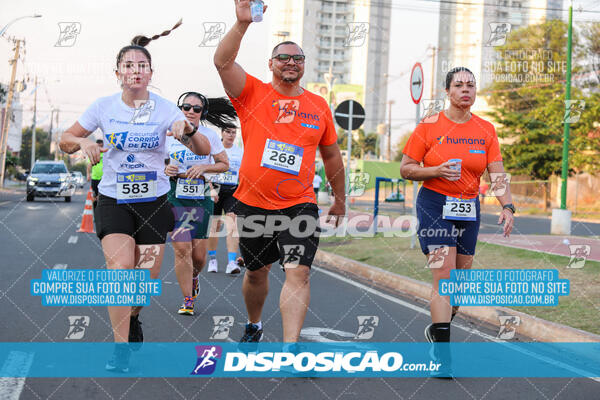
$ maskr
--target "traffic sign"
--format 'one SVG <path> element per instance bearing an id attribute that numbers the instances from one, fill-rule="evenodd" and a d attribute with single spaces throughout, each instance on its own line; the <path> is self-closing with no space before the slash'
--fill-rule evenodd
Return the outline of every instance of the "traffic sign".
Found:
<path id="1" fill-rule="evenodd" d="M 413 67 L 411 74 L 410 81 L 410 90 L 412 99 L 415 104 L 419 104 L 421 100 L 423 93 L 424 86 L 423 79 L 423 72 L 422 65 L 417 62 Z"/>
<path id="2" fill-rule="evenodd" d="M 365 110 L 361 104 L 353 100 L 346 100 L 339 104 L 335 111 L 334 117 L 339 126 L 347 130 L 355 130 L 359 128 L 363 123 L 365 119 Z"/>

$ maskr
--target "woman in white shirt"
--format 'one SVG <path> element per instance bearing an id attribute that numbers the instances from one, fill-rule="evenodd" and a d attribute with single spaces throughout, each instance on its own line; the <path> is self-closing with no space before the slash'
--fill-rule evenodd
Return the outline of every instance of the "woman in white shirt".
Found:
<path id="1" fill-rule="evenodd" d="M 170 138 L 167 143 L 168 159 L 169 164 L 165 169 L 165 173 L 171 177 L 171 188 L 168 194 L 168 198 L 175 216 L 175 227 L 171 235 L 171 239 L 175 254 L 175 271 L 184 300 L 177 313 L 185 315 L 194 315 L 194 303 L 200 289 L 198 277 L 206 262 L 208 232 L 214 205 L 211 195 L 211 185 L 206 180 L 205 175 L 226 172 L 229 167 L 229 160 L 220 138 L 215 131 L 201 125 L 205 120 L 220 128 L 236 120 L 236 113 L 228 98 L 208 98 L 197 92 L 186 92 L 180 96 L 177 104 L 190 123 L 199 126 L 199 133 L 207 137 L 211 147 L 209 155 L 197 156 L 179 142 Z"/>
<path id="2" fill-rule="evenodd" d="M 118 53 L 115 72 L 122 88 L 122 92 L 96 100 L 73 125 L 63 133 L 60 144 L 61 149 L 70 154 L 81 149 L 93 165 L 99 163 L 100 153 L 105 153 L 103 159 L 103 178 L 99 186 L 99 198 L 94 214 L 97 234 L 101 241 L 108 269 L 131 269 L 143 263 L 145 268 L 150 268 L 152 279 L 158 278 L 163 257 L 166 235 L 172 228 L 174 223 L 167 196 L 170 187 L 168 178 L 164 173 L 165 140 L 168 135 L 185 142 L 195 154 L 209 154 L 210 144 L 205 136 L 196 134 L 197 128 L 188 122 L 176 105 L 148 90 L 148 85 L 153 73 L 150 53 L 144 47 L 151 41 L 167 35 L 180 25 L 181 21 L 171 29 L 151 38 L 136 35 L 131 45 L 123 47 Z M 117 306 L 108 306 L 115 342 L 143 342 L 143 334 L 138 316 L 142 307 L 138 305 L 133 307 Z M 127 371 L 130 346 L 116 345 L 113 357 L 105 367 L 110 370 Z M 103 131 L 104 147 L 100 148 L 89 136 L 97 127 Z"/>

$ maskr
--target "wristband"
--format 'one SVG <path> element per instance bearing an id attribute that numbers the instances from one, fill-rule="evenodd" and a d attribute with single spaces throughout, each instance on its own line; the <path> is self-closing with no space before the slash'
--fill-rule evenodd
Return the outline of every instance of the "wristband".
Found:
<path id="1" fill-rule="evenodd" d="M 184 133 L 187 137 L 191 137 L 198 131 L 198 127 L 192 123 L 190 121 L 190 123 L 193 127 L 194 128 L 192 132 L 188 134 L 189 133 Z"/>

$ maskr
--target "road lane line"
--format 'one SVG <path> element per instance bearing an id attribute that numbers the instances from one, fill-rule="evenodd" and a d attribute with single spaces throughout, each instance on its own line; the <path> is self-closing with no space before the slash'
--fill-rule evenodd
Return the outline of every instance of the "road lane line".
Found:
<path id="1" fill-rule="evenodd" d="M 1 378 L 0 379 L 0 397 L 5 400 L 17 400 L 19 399 L 25 383 L 26 378 L 25 377 L 29 372 L 33 359 L 34 353 L 23 352 L 19 351 L 11 351 L 8 355 L 0 371 L 0 376 L 6 376 Z M 7 377 L 7 375 L 21 375 L 21 377 Z"/>
<path id="2" fill-rule="evenodd" d="M 356 287 L 395 303 L 425 315 L 430 316 L 429 310 L 423 308 L 379 291 L 335 273 L 313 265 L 312 269 L 325 274 Z M 528 351 L 514 346 L 510 343 L 472 328 L 453 322 L 452 325 L 467 332 L 481 337 L 487 340 L 503 344 L 512 349 L 531 356 L 546 362 L 557 365 L 563 368 L 584 376 L 586 372 L 566 364 L 539 354 Z M 586 377 L 590 379 L 600 383 L 600 377 Z"/>
<path id="3" fill-rule="evenodd" d="M 71 244 L 76 244 L 78 240 L 78 236 L 70 236 L 68 240 L 68 243 Z"/>
<path id="4" fill-rule="evenodd" d="M 55 264 L 53 267 L 53 269 L 58 270 L 56 269 L 62 270 L 66 269 L 68 265 L 66 264 Z"/>

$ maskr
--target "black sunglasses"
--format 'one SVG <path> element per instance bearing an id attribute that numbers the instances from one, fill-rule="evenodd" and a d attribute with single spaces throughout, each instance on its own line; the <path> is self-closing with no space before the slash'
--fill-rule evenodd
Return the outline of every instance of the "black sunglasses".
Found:
<path id="1" fill-rule="evenodd" d="M 285 63 L 289 62 L 290 58 L 292 58 L 293 59 L 295 64 L 303 64 L 305 61 L 305 55 L 298 54 L 294 55 L 284 54 L 279 54 L 271 58 Z"/>
<path id="2" fill-rule="evenodd" d="M 190 111 L 190 109 L 194 109 L 192 110 L 196 113 L 201 113 L 204 107 L 197 105 L 192 106 L 191 104 L 185 103 L 181 105 L 180 108 L 181 109 L 185 111 Z"/>

